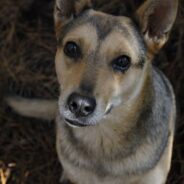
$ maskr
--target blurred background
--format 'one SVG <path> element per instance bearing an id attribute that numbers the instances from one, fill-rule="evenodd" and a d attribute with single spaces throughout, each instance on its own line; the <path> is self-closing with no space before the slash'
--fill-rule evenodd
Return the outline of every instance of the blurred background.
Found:
<path id="1" fill-rule="evenodd" d="M 56 155 L 55 146 L 55 126 L 54 122 L 50 122 L 27 118 L 22 117 L 13 112 L 3 101 L 4 97 L 8 95 L 19 95 L 31 98 L 41 98 L 52 99 L 58 97 L 58 87 L 54 67 L 54 57 L 56 49 L 56 43 L 53 26 L 53 0 L 0 0 L 0 184 L 53 184 L 58 183 L 61 172 L 61 168 Z M 178 116 L 172 163 L 172 168 L 168 180 L 168 184 L 184 184 L 184 51 L 184 1 L 180 0 L 178 17 L 169 42 L 165 46 L 155 59 L 154 64 L 160 68 L 168 77 L 172 83 L 177 97 Z M 95 8 L 114 14 L 118 14 L 125 11 L 131 12 L 137 8 L 144 0 L 115 0 L 111 1 L 105 0 L 98 0 L 95 4 Z"/>

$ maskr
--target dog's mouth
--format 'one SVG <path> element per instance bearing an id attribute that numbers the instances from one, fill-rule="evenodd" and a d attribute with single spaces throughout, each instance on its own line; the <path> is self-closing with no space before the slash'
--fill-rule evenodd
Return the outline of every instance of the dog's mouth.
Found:
<path id="1" fill-rule="evenodd" d="M 65 121 L 69 126 L 76 127 L 85 127 L 89 126 L 89 125 L 82 123 L 77 120 L 73 120 L 66 118 L 65 117 Z"/>
<path id="2" fill-rule="evenodd" d="M 69 115 L 67 114 L 64 115 L 62 112 L 63 115 L 61 115 L 65 118 L 63 118 L 66 124 L 70 126 L 71 127 L 75 128 L 79 127 L 77 128 L 82 127 L 87 127 L 96 125 L 98 122 L 99 121 L 104 118 L 106 118 L 108 114 L 110 114 L 114 106 L 110 104 L 106 107 L 106 109 L 104 113 L 102 113 L 102 114 L 98 120 L 96 119 L 98 118 L 79 118 L 67 116 Z M 93 120 L 95 119 L 96 121 Z"/>

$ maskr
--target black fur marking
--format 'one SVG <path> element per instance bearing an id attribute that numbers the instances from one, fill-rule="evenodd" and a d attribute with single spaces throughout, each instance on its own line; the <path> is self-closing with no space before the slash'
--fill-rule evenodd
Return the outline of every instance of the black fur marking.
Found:
<path id="1" fill-rule="evenodd" d="M 79 90 L 80 89 L 82 93 L 87 94 L 88 94 L 88 95 L 93 93 L 94 87 L 94 85 L 88 81 L 87 83 L 85 80 L 81 82 L 83 83 L 80 84 Z"/>
<path id="2" fill-rule="evenodd" d="M 155 68 L 156 72 L 158 73 L 161 78 L 164 85 L 166 89 L 165 92 L 166 92 L 168 97 L 172 96 L 171 95 L 171 90 L 169 86 L 168 82 L 164 76 L 164 75 L 159 69 Z"/>
<path id="3" fill-rule="evenodd" d="M 142 69 L 144 67 L 145 63 L 145 59 L 143 58 L 142 58 L 138 61 L 139 62 L 135 64 L 135 67 L 138 68 Z"/>
<path id="4" fill-rule="evenodd" d="M 138 65 L 139 66 L 142 68 L 143 68 L 145 63 L 145 59 L 143 58 L 141 58 Z"/>
<path id="5" fill-rule="evenodd" d="M 116 25 L 117 23 L 117 21 L 112 21 L 112 19 L 109 19 L 105 17 L 97 16 L 93 16 L 89 17 L 88 21 L 96 28 L 98 36 L 100 40 L 104 40 L 112 31 Z"/>

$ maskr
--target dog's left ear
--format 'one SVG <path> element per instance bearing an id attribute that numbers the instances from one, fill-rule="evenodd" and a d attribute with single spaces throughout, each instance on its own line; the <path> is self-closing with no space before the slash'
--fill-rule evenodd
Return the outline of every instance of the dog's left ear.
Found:
<path id="1" fill-rule="evenodd" d="M 149 54 L 153 56 L 155 54 L 159 51 L 166 42 L 168 38 L 170 32 L 175 21 L 177 13 L 178 5 L 178 0 L 148 0 L 137 10 L 136 15 L 138 19 L 141 29 L 142 32 L 144 36 L 145 41 L 147 45 Z"/>
<path id="2" fill-rule="evenodd" d="M 91 7 L 91 0 L 55 0 L 55 8 L 54 15 L 56 31 L 60 28 L 65 24 L 67 23 L 75 17 L 79 15 L 80 13 L 86 9 Z"/>

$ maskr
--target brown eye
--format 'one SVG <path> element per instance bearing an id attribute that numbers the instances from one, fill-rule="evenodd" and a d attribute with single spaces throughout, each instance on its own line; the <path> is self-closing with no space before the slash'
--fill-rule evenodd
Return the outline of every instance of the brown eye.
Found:
<path id="1" fill-rule="evenodd" d="M 74 59 L 78 59 L 81 55 L 81 51 L 78 45 L 74 42 L 67 42 L 64 48 L 64 51 L 65 55 L 69 57 Z"/>
<path id="2" fill-rule="evenodd" d="M 117 71 L 124 72 L 129 69 L 129 68 L 131 64 L 131 60 L 129 56 L 123 55 L 117 58 L 112 61 L 112 67 L 114 71 Z"/>

